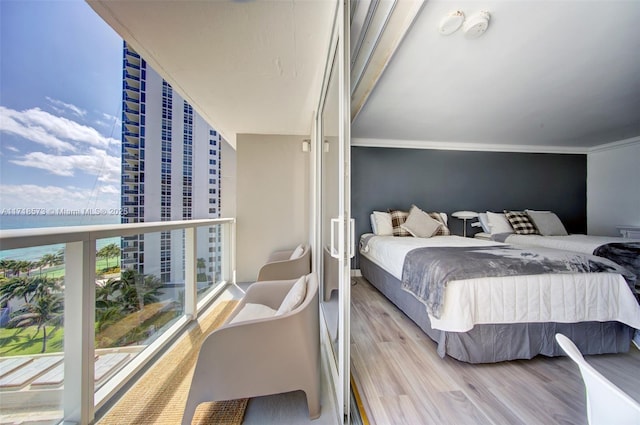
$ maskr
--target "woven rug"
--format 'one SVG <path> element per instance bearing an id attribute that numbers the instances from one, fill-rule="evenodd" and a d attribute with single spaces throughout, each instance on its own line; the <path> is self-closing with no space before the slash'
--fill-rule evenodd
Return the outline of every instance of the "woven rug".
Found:
<path id="1" fill-rule="evenodd" d="M 238 301 L 227 301 L 220 304 L 197 320 L 197 325 L 175 343 L 156 364 L 149 369 L 97 423 L 99 425 L 144 425 L 148 424 L 169 425 L 180 424 L 190 386 L 199 348 L 205 336 L 221 325 L 236 305 Z M 192 424 L 202 425 L 209 424 L 234 425 L 242 423 L 248 399 L 202 403 L 196 411 Z"/>

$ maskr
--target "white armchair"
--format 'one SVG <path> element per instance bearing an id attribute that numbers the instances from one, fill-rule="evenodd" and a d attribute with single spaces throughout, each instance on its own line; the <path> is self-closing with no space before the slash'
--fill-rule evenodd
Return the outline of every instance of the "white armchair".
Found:
<path id="1" fill-rule="evenodd" d="M 616 386 L 585 361 L 584 357 L 573 342 L 563 334 L 555 334 L 556 341 L 565 352 L 579 367 L 585 386 L 588 421 L 590 425 L 608 424 L 625 425 L 640 425 L 640 404 Z"/>
<path id="2" fill-rule="evenodd" d="M 288 279 L 294 279 L 311 272 L 311 255 L 309 245 L 300 244 L 296 249 L 277 251 L 273 252 L 269 257 L 266 264 L 263 265 L 259 271 L 257 281 L 283 280 Z"/>
<path id="3" fill-rule="evenodd" d="M 249 307 L 260 307 L 264 310 L 278 310 L 281 305 L 299 279 L 262 282 L 250 286 L 246 294 L 222 327 L 214 331 L 206 337 L 200 349 L 182 421 L 182 425 L 190 425 L 197 406 L 202 402 L 228 400 L 303 390 L 306 395 L 310 417 L 314 419 L 320 416 L 320 348 L 318 282 L 314 273 L 302 277 L 307 286 L 302 302 L 291 311 L 262 318 L 234 321 L 237 316 L 245 318 Z"/>

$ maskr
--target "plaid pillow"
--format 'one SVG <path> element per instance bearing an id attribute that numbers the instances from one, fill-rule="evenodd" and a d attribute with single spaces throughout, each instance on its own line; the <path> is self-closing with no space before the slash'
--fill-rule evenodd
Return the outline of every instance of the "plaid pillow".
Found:
<path id="1" fill-rule="evenodd" d="M 431 213 L 427 213 L 430 217 L 436 220 L 441 223 L 440 227 L 433 236 L 449 236 L 452 234 L 451 233 L 439 212 L 429 212 Z"/>
<path id="2" fill-rule="evenodd" d="M 540 234 L 526 212 L 509 211 L 505 210 L 504 211 L 505 216 L 513 228 L 516 234 Z"/>
<path id="3" fill-rule="evenodd" d="M 391 217 L 392 224 L 393 230 L 393 236 L 399 236 L 403 237 L 412 236 L 409 232 L 400 226 L 405 223 L 409 213 L 405 211 L 395 210 L 389 210 Z"/>

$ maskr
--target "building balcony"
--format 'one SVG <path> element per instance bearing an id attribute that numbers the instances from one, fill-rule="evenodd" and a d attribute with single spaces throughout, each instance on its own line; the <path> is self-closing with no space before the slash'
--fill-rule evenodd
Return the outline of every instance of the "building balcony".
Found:
<path id="1" fill-rule="evenodd" d="M 13 310 L 12 319 L 1 323 L 5 342 L 0 359 L 0 423 L 58 423 L 62 421 L 86 424 L 93 422 L 97 411 L 118 395 L 128 382 L 186 329 L 201 312 L 234 283 L 235 219 L 211 219 L 173 222 L 10 230 L 0 232 L 0 241 L 4 255 L 18 249 L 51 246 L 53 250 L 62 247 L 65 259 L 63 263 L 32 270 L 29 279 L 24 273 L 9 277 L 16 281 L 38 282 L 43 287 L 26 302 L 20 296 L 10 300 L 7 308 Z M 172 252 L 172 257 L 184 259 L 181 270 L 174 270 L 170 280 L 162 280 L 149 252 L 137 254 L 144 271 L 125 270 L 127 252 L 137 250 L 140 245 L 131 242 L 127 237 L 139 236 L 151 246 L 162 232 L 171 232 L 173 240 L 184 240 L 180 252 Z M 46 319 L 40 323 L 50 334 L 38 338 L 35 322 L 31 327 L 25 321 L 17 325 L 16 317 L 45 295 L 52 305 Z M 208 258 L 208 236 L 212 227 L 224 236 L 215 244 L 223 249 L 219 264 L 202 266 L 200 259 Z M 122 252 L 109 258 L 95 256 L 99 248 L 112 244 L 119 248 L 122 242 Z M 125 296 L 127 284 L 136 289 L 135 301 L 130 305 Z M 24 341 L 12 343 L 7 333 L 17 338 L 30 334 Z M 214 276 L 204 273 L 210 266 L 221 271 Z M 2 275 L 12 274 L 5 268 Z"/>
<path id="2" fill-rule="evenodd" d="M 140 63 L 139 59 L 133 58 L 130 56 L 128 56 L 125 61 L 125 65 L 126 67 L 135 69 L 140 70 Z"/>

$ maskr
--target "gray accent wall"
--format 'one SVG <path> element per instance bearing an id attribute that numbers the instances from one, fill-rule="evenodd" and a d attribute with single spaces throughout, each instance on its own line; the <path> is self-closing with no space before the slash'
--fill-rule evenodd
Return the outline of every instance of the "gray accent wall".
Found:
<path id="1" fill-rule="evenodd" d="M 451 213 L 460 210 L 482 211 L 522 210 L 527 209 L 550 210 L 556 213 L 570 233 L 586 233 L 587 227 L 586 202 L 587 156 L 579 154 L 520 153 L 500 152 L 482 152 L 366 147 L 351 147 L 351 183 L 352 215 L 356 222 L 356 237 L 371 231 L 369 216 L 373 210 L 384 211 L 391 209 L 408 210 L 414 204 L 426 211 L 446 212 L 449 216 L 449 226 L 453 234 L 462 235 L 462 220 L 451 217 Z M 479 230 L 470 226 L 471 219 L 468 223 L 467 232 L 468 237 Z"/>

